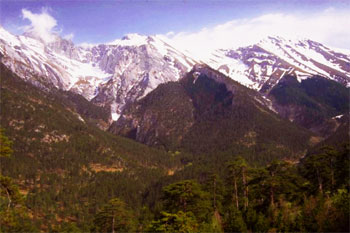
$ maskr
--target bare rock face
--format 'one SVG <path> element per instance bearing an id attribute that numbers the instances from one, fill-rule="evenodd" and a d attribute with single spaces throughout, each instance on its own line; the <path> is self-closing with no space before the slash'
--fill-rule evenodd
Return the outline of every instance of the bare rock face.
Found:
<path id="1" fill-rule="evenodd" d="M 53 43 L 48 44 L 48 47 L 54 52 L 65 56 L 70 59 L 79 60 L 80 60 L 80 52 L 78 47 L 76 47 L 72 41 L 61 38 L 57 36 L 55 41 L 51 42 Z"/>

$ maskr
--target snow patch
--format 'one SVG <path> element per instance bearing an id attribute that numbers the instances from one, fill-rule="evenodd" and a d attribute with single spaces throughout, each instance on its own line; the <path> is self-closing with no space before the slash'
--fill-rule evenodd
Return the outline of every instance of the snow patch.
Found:
<path id="1" fill-rule="evenodd" d="M 342 118 L 344 114 L 339 115 L 335 116 L 331 119 L 338 119 Z"/>
<path id="2" fill-rule="evenodd" d="M 121 114 L 116 113 L 112 113 L 111 116 L 113 121 L 117 121 L 119 119 L 120 115 Z"/>

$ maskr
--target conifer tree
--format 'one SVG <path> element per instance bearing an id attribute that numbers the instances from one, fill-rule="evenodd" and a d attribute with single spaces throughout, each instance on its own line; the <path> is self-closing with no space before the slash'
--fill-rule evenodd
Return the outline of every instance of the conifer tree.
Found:
<path id="1" fill-rule="evenodd" d="M 114 198 L 109 201 L 101 210 L 95 217 L 94 221 L 94 225 L 92 231 L 95 232 L 109 232 L 113 233 L 118 232 L 131 232 L 135 231 L 135 227 L 134 218 L 130 210 L 129 210 L 124 202 L 117 198 Z"/>

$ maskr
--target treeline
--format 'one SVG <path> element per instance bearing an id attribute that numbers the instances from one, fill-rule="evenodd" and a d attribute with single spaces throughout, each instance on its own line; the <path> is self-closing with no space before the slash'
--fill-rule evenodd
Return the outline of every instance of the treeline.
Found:
<path id="1" fill-rule="evenodd" d="M 113 200 L 96 216 L 93 230 L 107 232 L 118 231 L 134 230 L 149 232 L 349 232 L 350 201 L 349 188 L 349 143 L 342 148 L 336 150 L 330 147 L 325 147 L 316 154 L 310 155 L 297 164 L 284 161 L 274 161 L 265 167 L 257 168 L 250 167 L 241 156 L 226 164 L 225 171 L 226 175 L 222 177 L 214 173 L 208 174 L 204 182 L 200 183 L 195 180 L 184 180 L 163 187 L 160 201 L 162 206 L 155 215 L 154 219 L 149 222 L 128 222 L 128 227 L 124 226 L 120 228 L 116 227 L 116 219 L 124 219 L 128 211 L 108 212 L 107 209 L 124 208 L 123 205 Z"/>
<path id="2" fill-rule="evenodd" d="M 211 148 L 212 153 L 191 155 L 176 150 L 167 152 L 145 146 L 128 139 L 114 136 L 95 127 L 97 119 L 104 112 L 86 102 L 83 109 L 75 109 L 83 99 L 72 96 L 43 92 L 21 80 L 0 66 L 1 90 L 1 109 L 0 122 L 5 131 L 0 133 L 0 232 L 114 232 L 127 231 L 150 232 L 247 231 L 349 231 L 349 147 L 324 148 L 304 158 L 300 163 L 283 161 L 289 151 L 275 143 L 258 141 L 255 147 L 245 147 L 236 139 L 237 146 L 220 153 L 218 146 Z M 345 134 L 335 134 L 334 140 L 338 142 L 349 136 Z M 276 129 L 264 132 L 283 139 Z M 197 143 L 209 133 L 202 128 Z M 85 123 L 76 117 L 78 111 Z M 306 138 L 293 133 L 306 143 Z M 275 127 L 265 123 L 265 127 Z M 277 158 L 283 160 L 271 162 Z"/>
<path id="3" fill-rule="evenodd" d="M 153 195 L 153 201 L 145 201 L 147 194 L 143 193 L 137 208 L 123 195 L 115 194 L 115 198 L 108 200 L 101 196 L 105 204 L 94 209 L 77 209 L 76 218 L 82 213 L 78 211 L 92 211 L 92 218 L 78 221 L 74 218 L 66 218 L 58 224 L 47 226 L 47 232 L 201 232 L 349 232 L 350 200 L 349 165 L 349 143 L 340 148 L 324 147 L 316 153 L 307 156 L 298 163 L 276 160 L 264 167 L 254 167 L 249 165 L 244 158 L 237 156 L 222 167 L 219 173 L 214 170 L 196 174 L 197 179 L 186 179 L 162 186 L 160 195 Z M 35 215 L 42 215 L 42 211 L 29 208 L 28 201 L 19 191 L 11 178 L 1 175 L 1 191 L 0 220 L 1 232 L 14 232 L 23 231 L 32 232 L 40 230 L 33 222 Z M 10 157 L 12 152 L 11 142 L 1 133 L 1 157 Z M 113 182 L 113 175 L 108 182 Z M 127 190 L 131 193 L 138 190 Z M 109 189 L 102 192 L 109 193 Z"/>

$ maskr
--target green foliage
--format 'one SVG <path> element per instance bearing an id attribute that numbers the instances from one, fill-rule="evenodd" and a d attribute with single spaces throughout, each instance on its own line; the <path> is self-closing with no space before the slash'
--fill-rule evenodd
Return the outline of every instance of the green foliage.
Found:
<path id="1" fill-rule="evenodd" d="M 241 213 L 235 206 L 231 205 L 227 210 L 225 213 L 224 218 L 224 231 L 227 232 L 245 232 L 247 231 L 247 227 L 245 222 L 243 218 Z"/>
<path id="2" fill-rule="evenodd" d="M 336 150 L 331 147 L 324 147 L 319 151 L 306 157 L 302 162 L 300 169 L 301 174 L 308 179 L 311 183 L 312 192 L 316 193 L 317 191 L 322 193 L 329 192 L 333 192 L 340 188 L 345 188 L 349 189 L 349 179 L 348 179 L 350 160 L 348 145 L 346 145 L 340 150 Z"/>
<path id="3" fill-rule="evenodd" d="M 6 130 L 7 136 L 3 135 L 4 130 L 1 130 L 1 149 L 0 168 L 3 174 L 11 178 L 26 194 L 25 203 L 33 212 L 33 220 L 34 224 L 45 231 L 59 229 L 60 219 L 64 222 L 75 221 L 77 227 L 85 231 L 89 228 L 94 216 L 104 203 L 114 197 L 118 197 L 126 201 L 135 211 L 138 219 L 138 209 L 143 205 L 141 195 L 150 184 L 161 177 L 166 175 L 168 170 L 181 167 L 181 159 L 183 155 L 172 157 L 167 152 L 148 147 L 125 138 L 115 136 L 96 127 L 104 124 L 101 115 L 105 114 L 104 110 L 92 104 L 83 98 L 67 92 L 63 93 L 53 88 L 51 92 L 45 92 L 25 82 L 1 65 L 1 96 L 0 100 L 1 112 L 0 118 L 1 128 Z M 14 141 L 12 150 L 8 148 L 11 144 L 8 138 Z M 7 157 L 13 149 L 13 154 L 11 158 Z M 79 119 L 78 113 L 84 120 Z M 84 106 L 83 110 L 78 106 Z"/>
<path id="4" fill-rule="evenodd" d="M 161 212 L 161 215 L 160 219 L 151 223 L 146 230 L 146 232 L 184 232 L 182 233 L 198 232 L 198 224 L 192 212 L 187 212 L 177 211 L 179 212 L 173 214 L 165 212 Z"/>
<path id="5" fill-rule="evenodd" d="M 170 119 L 168 123 L 176 132 L 176 140 L 168 147 L 164 145 L 173 142 L 173 138 L 165 139 L 163 147 L 167 149 L 181 147 L 175 153 L 162 151 L 139 144 L 131 140 L 115 136 L 98 129 L 96 125 L 103 126 L 105 110 L 95 106 L 80 97 L 59 91 L 43 92 L 19 79 L 1 66 L 1 127 L 7 131 L 1 130 L 0 187 L 0 232 L 111 232 L 115 231 L 190 232 L 215 232 L 230 231 L 253 232 L 314 232 L 318 231 L 349 232 L 349 144 L 314 150 L 299 161 L 298 152 L 305 149 L 310 134 L 280 119 L 266 109 L 261 110 L 255 101 L 245 101 L 252 92 L 234 83 L 235 90 L 233 98 L 223 85 L 211 81 L 203 74 L 196 82 L 189 76 L 186 83 L 172 83 L 174 92 L 166 98 L 168 88 L 162 89 L 161 93 L 166 101 L 152 109 L 159 110 L 164 104 L 172 101 L 169 96 L 188 97 L 195 103 L 195 108 L 188 108 L 189 102 L 182 102 L 183 106 L 177 109 L 193 112 L 196 121 L 190 131 L 182 135 L 181 119 Z M 149 102 L 153 102 L 159 96 L 156 92 Z M 194 150 L 195 154 L 188 154 L 186 151 Z M 150 118 L 154 123 L 160 118 Z M 318 189 L 322 180 L 322 192 Z M 78 113 L 85 121 L 79 120 Z M 166 114 L 171 115 L 171 107 Z M 294 154 L 291 161 L 283 159 L 290 158 Z"/>
<path id="6" fill-rule="evenodd" d="M 260 165 L 284 157 L 291 157 L 300 155 L 308 146 L 310 132 L 306 131 L 279 117 L 257 101 L 261 96 L 206 66 L 197 79 L 194 79 L 194 69 L 178 82 L 173 82 L 160 85 L 143 99 L 126 107 L 125 114 L 132 117 L 122 118 L 111 126 L 110 130 L 115 133 L 133 138 L 148 145 L 157 146 L 167 150 L 187 152 L 196 155 L 215 156 L 226 160 L 234 154 L 239 154 L 249 161 Z"/>
<path id="7" fill-rule="evenodd" d="M 56 232 L 63 233 L 82 233 L 81 229 L 77 227 L 77 225 L 75 223 L 65 222 L 60 225 L 60 226 L 57 230 L 53 230 L 54 233 Z"/>
<path id="8" fill-rule="evenodd" d="M 168 186 L 164 187 L 163 191 L 164 195 L 163 197 L 165 209 L 170 212 L 175 213 L 179 211 L 188 212 L 192 212 L 196 218 L 200 222 L 204 221 L 209 221 L 211 217 L 212 210 L 208 193 L 203 191 L 200 185 L 196 181 L 190 180 L 185 180 L 180 182 L 172 184 Z"/>
<path id="9" fill-rule="evenodd" d="M 17 185 L 14 184 L 12 179 L 9 177 L 4 176 L 0 175 L 0 183 L 1 187 L 0 191 L 1 197 L 0 207 L 2 210 L 9 209 L 18 205 L 23 204 L 23 198 L 21 194 L 19 192 Z"/>
<path id="10" fill-rule="evenodd" d="M 254 232 L 267 232 L 269 228 L 269 223 L 267 219 L 264 214 L 260 213 L 259 213 L 257 217 L 257 220 L 255 224 L 252 228 L 254 229 Z"/>
<path id="11" fill-rule="evenodd" d="M 213 209 L 221 211 L 222 209 L 222 202 L 224 198 L 225 192 L 225 188 L 222 180 L 218 174 L 212 173 L 210 174 L 209 174 L 206 180 L 205 180 L 203 189 L 209 193 Z"/>
<path id="12" fill-rule="evenodd" d="M 0 172 L 0 232 L 33 232 L 38 231 L 33 225 L 28 216 L 28 210 L 24 204 L 24 197 L 20 193 L 17 185 L 13 181 L 10 177 L 3 176 Z M 1 151 L 0 157 L 11 157 L 13 151 L 11 147 L 12 143 L 4 134 L 2 129 L 0 129 Z"/>
<path id="13" fill-rule="evenodd" d="M 94 220 L 94 225 L 91 232 L 134 232 L 136 228 L 135 227 L 135 222 L 133 221 L 134 217 L 131 212 L 127 207 L 125 203 L 117 198 L 110 200 L 106 205 L 102 207 L 101 211 L 97 214 Z"/>
<path id="14" fill-rule="evenodd" d="M 0 232 L 32 232 L 36 231 L 36 230 L 28 216 L 28 210 L 24 204 L 24 198 L 19 192 L 17 185 L 15 185 L 10 177 L 5 177 L 0 174 Z"/>
<path id="15" fill-rule="evenodd" d="M 330 227 L 330 230 L 335 231 L 343 231 L 347 229 L 349 229 L 350 223 L 349 217 L 350 215 L 350 194 L 348 190 L 344 189 L 338 189 L 336 194 L 332 197 L 332 203 L 334 207 L 334 211 L 335 213 L 331 222 L 332 223 L 332 227 Z"/>
<path id="16" fill-rule="evenodd" d="M 12 144 L 12 143 L 4 134 L 4 129 L 0 128 L 0 157 L 10 157 L 13 152 L 12 148 L 11 150 Z"/>
<path id="17" fill-rule="evenodd" d="M 270 92 L 269 95 L 275 99 L 280 109 L 282 114 L 286 118 L 292 117 L 296 123 L 309 129 L 315 130 L 323 135 L 329 135 L 329 134 L 334 126 L 328 122 L 328 119 L 337 115 L 349 113 L 349 104 L 350 95 L 349 89 L 337 82 L 318 76 L 303 80 L 299 83 L 295 77 L 286 75 Z"/>

